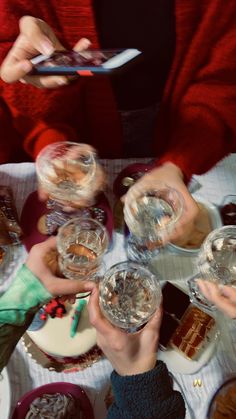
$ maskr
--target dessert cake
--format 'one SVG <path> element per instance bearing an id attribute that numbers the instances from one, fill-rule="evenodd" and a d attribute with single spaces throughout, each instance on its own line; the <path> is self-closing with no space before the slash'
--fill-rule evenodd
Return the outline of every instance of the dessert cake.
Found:
<path id="1" fill-rule="evenodd" d="M 215 321 L 212 317 L 198 308 L 191 305 L 181 320 L 180 324 L 172 337 L 170 342 L 172 347 L 177 350 L 188 359 L 193 360 L 200 356 L 201 352 L 204 348 L 214 329 Z"/>
<path id="2" fill-rule="evenodd" d="M 70 363 L 75 364 L 79 364 L 79 369 L 85 368 L 100 357 L 101 352 L 96 345 L 96 329 L 90 324 L 88 312 L 86 305 L 88 298 L 79 301 L 79 306 L 83 300 L 83 307 L 78 316 L 78 300 L 72 304 L 68 302 L 64 303 L 66 313 L 63 313 L 62 304 L 58 304 L 56 308 L 52 307 L 55 300 L 49 304 L 51 313 L 51 316 L 47 316 L 48 310 L 46 305 L 46 310 L 42 313 L 38 315 L 42 320 L 41 327 L 37 330 L 29 330 L 34 328 L 30 327 L 27 331 L 27 334 L 36 346 L 52 361 L 59 363 L 66 364 Z M 44 321 L 45 316 L 46 320 Z"/>
<path id="3" fill-rule="evenodd" d="M 215 320 L 209 315 L 190 303 L 188 295 L 183 292 L 172 284 L 167 282 L 162 290 L 163 298 L 163 318 L 161 327 L 159 344 L 161 349 L 170 349 L 172 348 L 178 351 L 181 355 L 190 360 L 195 360 L 200 356 L 202 351 L 213 334 L 215 335 Z"/>

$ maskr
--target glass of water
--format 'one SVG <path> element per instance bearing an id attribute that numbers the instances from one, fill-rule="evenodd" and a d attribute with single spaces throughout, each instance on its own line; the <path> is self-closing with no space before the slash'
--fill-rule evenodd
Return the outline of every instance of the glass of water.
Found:
<path id="1" fill-rule="evenodd" d="M 132 262 L 122 262 L 115 265 L 108 270 L 100 281 L 99 286 L 99 301 L 101 309 L 104 315 L 112 324 L 129 333 L 135 332 L 144 326 L 153 315 L 161 303 L 161 289 L 160 284 L 156 276 L 143 266 Z"/>
<path id="2" fill-rule="evenodd" d="M 103 256 L 107 249 L 109 244 L 109 238 L 106 228 L 99 222 L 93 219 L 82 217 L 78 217 L 73 219 L 72 219 L 59 228 L 57 239 L 57 248 L 59 255 L 59 268 L 66 278 L 71 279 L 87 280 L 95 279 L 98 271 L 101 265 Z"/>
<path id="3" fill-rule="evenodd" d="M 135 261 L 147 261 L 159 253 L 159 249 L 167 243 L 174 228 L 179 219 L 182 214 L 183 206 L 183 199 L 180 193 L 176 190 L 167 186 L 163 186 L 158 189 L 144 190 L 140 190 L 139 196 L 125 204 L 124 211 L 124 217 L 130 233 L 128 237 L 127 246 L 128 258 Z"/>
<path id="4" fill-rule="evenodd" d="M 90 203 L 92 206 L 93 202 L 94 196 L 90 196 L 93 183 L 95 178 L 97 164 L 95 151 L 88 144 L 81 144 L 73 142 L 56 142 L 45 147 L 39 154 L 36 160 L 36 171 L 38 178 L 40 187 L 49 194 L 49 198 L 58 202 L 65 203 L 68 205 L 71 203 L 80 206 L 80 203 L 90 197 Z"/>
<path id="5" fill-rule="evenodd" d="M 230 225 L 213 230 L 206 238 L 202 245 L 197 259 L 197 263 L 199 274 L 189 280 L 190 295 L 193 302 L 201 307 L 209 308 L 213 308 L 213 305 L 209 302 L 206 299 L 201 293 L 196 282 L 198 278 L 204 279 L 218 284 L 236 286 L 236 226 Z"/>

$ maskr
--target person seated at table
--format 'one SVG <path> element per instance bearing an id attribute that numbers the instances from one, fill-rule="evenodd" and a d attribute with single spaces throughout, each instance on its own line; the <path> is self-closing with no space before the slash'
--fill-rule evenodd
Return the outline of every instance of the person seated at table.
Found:
<path id="1" fill-rule="evenodd" d="M 184 212 L 180 226 L 190 228 L 198 210 L 185 185 L 193 173 L 198 174 L 206 172 L 220 159 L 235 149 L 236 116 L 236 105 L 234 88 L 236 71 L 235 64 L 236 12 L 234 0 L 227 0 L 227 8 L 222 1 L 208 0 L 204 3 L 197 1 L 152 0 L 148 3 L 120 2 L 81 0 L 71 0 L 66 4 L 57 0 L 41 0 L 40 4 L 26 0 L 2 0 L 0 15 L 0 48 L 1 78 L 7 83 L 1 82 L 0 123 L 5 136 L 1 136 L 0 162 L 10 162 L 18 156 L 21 144 L 26 153 L 34 159 L 45 145 L 60 140 L 70 140 L 86 142 L 96 147 L 101 158 L 154 156 L 157 167 L 142 178 L 146 185 L 153 187 L 163 180 L 181 192 L 185 200 Z M 50 54 L 55 50 L 71 49 L 80 50 L 89 46 L 106 48 L 137 47 L 143 52 L 142 59 L 128 70 L 115 77 L 105 78 L 90 77 L 73 80 L 61 76 L 45 77 L 30 76 L 32 65 L 29 60 L 38 53 Z M 9 84 L 19 80 L 23 83 Z"/>
<path id="2" fill-rule="evenodd" d="M 41 305 L 49 300 L 54 296 L 74 294 L 87 291 L 92 292 L 88 306 L 91 322 L 97 330 L 97 338 L 98 344 L 113 366 L 114 370 L 111 376 L 111 381 L 115 400 L 108 412 L 108 418 L 115 419 L 143 417 L 148 419 L 175 418 L 181 419 L 185 417 L 185 407 L 183 399 L 180 393 L 173 390 L 166 366 L 162 361 L 158 361 L 156 357 L 161 319 L 161 309 L 157 311 L 151 320 L 140 332 L 133 335 L 129 335 L 112 326 L 102 315 L 99 307 L 97 286 L 91 281 L 80 281 L 58 278 L 45 263 L 45 256 L 56 247 L 56 239 L 53 237 L 44 242 L 34 246 L 31 250 L 25 264 L 20 268 L 12 285 L 0 299 L 0 372 L 6 364 L 17 342 L 30 324 L 35 313 Z"/>

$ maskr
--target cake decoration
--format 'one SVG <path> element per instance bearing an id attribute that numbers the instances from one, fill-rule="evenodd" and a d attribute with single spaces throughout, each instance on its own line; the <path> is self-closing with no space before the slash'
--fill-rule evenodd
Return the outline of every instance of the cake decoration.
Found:
<path id="1" fill-rule="evenodd" d="M 44 325 L 47 318 L 47 316 L 43 308 L 40 308 L 40 309 L 35 315 L 32 322 L 31 323 L 27 330 L 30 331 L 36 331 L 41 329 Z"/>
<path id="2" fill-rule="evenodd" d="M 84 368 L 97 360 L 101 356 L 101 352 L 96 345 L 96 331 L 89 321 L 89 315 L 87 306 L 84 302 L 80 306 L 80 314 L 74 323 L 73 327 L 76 332 L 73 338 L 71 337 L 72 317 L 75 317 L 75 311 L 78 307 L 79 302 L 78 300 L 74 303 L 68 300 L 64 302 L 66 308 L 66 312 L 61 318 L 56 315 L 54 319 L 44 310 L 48 320 L 44 321 L 44 326 L 40 330 L 34 331 L 27 330 L 27 334 L 37 347 L 49 359 L 51 364 L 59 364 L 64 367 L 66 365 L 71 367 L 75 364 L 79 366 L 80 369 Z M 51 307 L 53 312 L 57 306 L 54 301 L 49 303 L 49 313 Z M 88 297 L 81 300 L 88 302 Z M 63 297 L 59 300 L 63 303 Z"/>
<path id="3" fill-rule="evenodd" d="M 79 301 L 77 306 L 75 309 L 74 314 L 72 318 L 72 320 L 70 332 L 70 336 L 73 338 L 75 335 L 77 331 L 77 329 L 81 315 L 82 310 L 83 310 L 86 305 L 86 300 L 82 299 L 80 300 Z"/>
<path id="4" fill-rule="evenodd" d="M 54 317 L 62 318 L 63 315 L 66 314 L 66 309 L 64 301 L 61 300 L 60 297 L 57 297 L 51 300 L 45 305 L 44 310 L 51 318 L 56 318 Z"/>

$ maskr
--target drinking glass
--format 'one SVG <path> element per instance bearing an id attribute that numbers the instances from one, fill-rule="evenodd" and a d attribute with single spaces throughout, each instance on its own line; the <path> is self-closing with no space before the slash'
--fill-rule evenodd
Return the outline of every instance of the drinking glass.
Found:
<path id="1" fill-rule="evenodd" d="M 161 288 L 158 279 L 145 267 L 132 262 L 122 262 L 115 265 L 108 270 L 100 281 L 99 286 L 99 301 L 101 309 L 105 317 L 114 325 L 129 333 L 136 332 L 147 323 L 161 303 Z"/>
<path id="2" fill-rule="evenodd" d="M 47 192 L 52 200 L 68 204 L 71 203 L 79 205 L 81 201 L 85 200 L 91 193 L 91 187 L 94 181 L 96 170 L 96 155 L 92 148 L 86 144 L 80 144 L 73 142 L 56 142 L 45 147 L 39 154 L 36 160 L 36 171 L 41 188 Z M 91 204 L 92 206 L 94 196 L 91 196 Z"/>
<path id="3" fill-rule="evenodd" d="M 199 278 L 204 279 L 219 284 L 232 286 L 236 284 L 236 226 L 232 225 L 229 225 L 213 230 L 206 238 L 202 245 L 197 259 L 197 263 L 199 274 L 189 280 L 189 285 L 192 302 L 193 302 L 201 307 L 212 309 L 214 306 L 201 294 L 196 281 Z"/>
<path id="4" fill-rule="evenodd" d="M 182 214 L 183 206 L 183 199 L 180 193 L 176 190 L 166 186 L 156 189 L 144 190 L 140 189 L 139 193 L 135 199 L 129 201 L 129 203 L 125 203 L 124 212 L 124 218 L 130 232 L 127 242 L 127 248 L 128 258 L 135 261 L 147 261 L 158 253 L 160 248 L 167 242 L 177 222 Z"/>
<path id="5" fill-rule="evenodd" d="M 94 219 L 82 217 L 79 217 L 72 219 L 59 228 L 57 239 L 57 249 L 59 253 L 59 268 L 66 278 L 71 279 L 90 280 L 96 278 L 96 274 L 101 265 L 103 256 L 108 247 L 109 241 L 108 233 L 103 225 Z"/>

